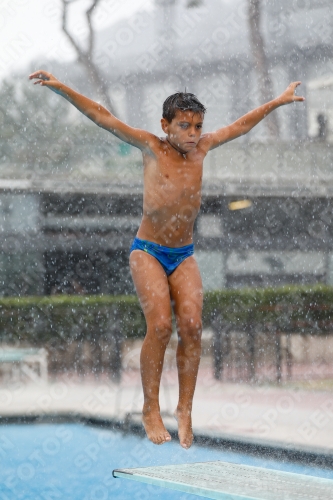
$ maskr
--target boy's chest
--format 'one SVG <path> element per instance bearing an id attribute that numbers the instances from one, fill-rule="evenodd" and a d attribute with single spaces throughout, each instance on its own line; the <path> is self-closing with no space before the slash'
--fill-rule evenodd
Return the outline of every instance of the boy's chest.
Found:
<path id="1" fill-rule="evenodd" d="M 173 155 L 159 155 L 159 157 L 153 159 L 145 164 L 145 179 L 149 184 L 153 183 L 160 188 L 168 190 L 185 191 L 193 191 L 193 188 L 201 188 L 203 164 L 203 158 L 199 155 L 191 155 L 189 159 L 180 155 L 176 157 Z"/>
<path id="2" fill-rule="evenodd" d="M 150 165 L 145 174 L 145 181 L 146 186 L 150 192 L 154 191 L 154 198 L 158 197 L 166 205 L 177 203 L 191 202 L 195 204 L 200 203 L 202 178 L 202 165 L 198 162 L 189 164 L 184 161 L 177 164 L 173 163 L 171 165 L 166 162 L 161 162 L 154 165 Z"/>

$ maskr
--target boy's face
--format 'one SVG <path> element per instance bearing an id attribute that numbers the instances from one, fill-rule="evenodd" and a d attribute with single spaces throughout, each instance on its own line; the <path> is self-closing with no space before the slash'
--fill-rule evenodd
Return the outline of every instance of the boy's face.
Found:
<path id="1" fill-rule="evenodd" d="M 167 134 L 169 142 L 182 153 L 187 153 L 196 147 L 200 139 L 202 131 L 203 121 L 203 116 L 201 113 L 197 113 L 190 110 L 185 111 L 177 110 L 175 116 L 170 123 L 164 118 L 161 119 L 162 130 Z"/>

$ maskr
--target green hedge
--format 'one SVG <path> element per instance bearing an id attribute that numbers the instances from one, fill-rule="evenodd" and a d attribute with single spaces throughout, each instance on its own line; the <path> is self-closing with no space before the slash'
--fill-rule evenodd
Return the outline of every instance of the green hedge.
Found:
<path id="1" fill-rule="evenodd" d="M 219 314 L 224 321 L 233 325 L 243 326 L 250 323 L 263 328 L 274 328 L 280 331 L 306 333 L 324 333 L 328 331 L 333 331 L 333 287 L 321 285 L 314 286 L 289 286 L 278 288 L 228 290 L 208 293 L 205 295 L 203 317 L 203 323 L 208 326 Z"/>
<path id="2" fill-rule="evenodd" d="M 145 321 L 136 296 L 53 296 L 49 297 L 13 297 L 0 299 L 0 340 L 14 342 L 32 342 L 37 345 L 47 342 L 65 342 L 84 339 L 93 341 L 117 334 L 122 337 L 131 338 L 143 337 L 145 333 Z M 293 331 L 318 333 L 333 331 L 333 287 L 315 286 L 313 287 L 287 287 L 279 288 L 228 290 L 206 293 L 204 299 L 203 323 L 205 327 L 210 326 L 215 319 L 219 318 L 228 323 L 242 328 L 251 322 L 264 328 L 273 327 L 281 331 Z"/>
<path id="3" fill-rule="evenodd" d="M 136 296 L 72 296 L 61 295 L 45 297 L 13 297 L 0 299 L 0 339 L 12 342 L 32 342 L 36 344 L 66 342 L 83 339 L 93 341 L 117 334 L 128 337 L 143 337 L 145 333 L 145 321 Z"/>

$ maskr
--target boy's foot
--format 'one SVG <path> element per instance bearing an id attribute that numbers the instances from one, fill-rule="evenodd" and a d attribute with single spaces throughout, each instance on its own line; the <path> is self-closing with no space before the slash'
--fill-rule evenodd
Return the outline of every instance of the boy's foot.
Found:
<path id="1" fill-rule="evenodd" d="M 143 423 L 148 439 L 154 443 L 158 445 L 162 444 L 171 440 L 171 437 L 169 433 L 166 429 L 163 423 L 162 419 L 158 410 L 155 411 L 152 410 L 148 411 L 143 411 L 142 418 Z"/>
<path id="2" fill-rule="evenodd" d="M 181 411 L 183 410 L 177 410 L 173 413 L 178 423 L 178 433 L 180 444 L 183 448 L 188 449 L 191 447 L 193 441 L 192 422 L 191 415 L 191 411 L 187 410 Z"/>

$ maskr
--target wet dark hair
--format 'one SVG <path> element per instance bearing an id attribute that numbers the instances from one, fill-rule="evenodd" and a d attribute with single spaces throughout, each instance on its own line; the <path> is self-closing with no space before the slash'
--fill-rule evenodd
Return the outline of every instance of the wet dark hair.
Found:
<path id="1" fill-rule="evenodd" d="M 194 94 L 185 92 L 177 92 L 166 99 L 163 104 L 163 111 L 162 116 L 170 123 L 175 116 L 177 110 L 185 111 L 189 110 L 195 113 L 200 113 L 204 115 L 206 111 L 205 107 L 198 99 Z"/>

